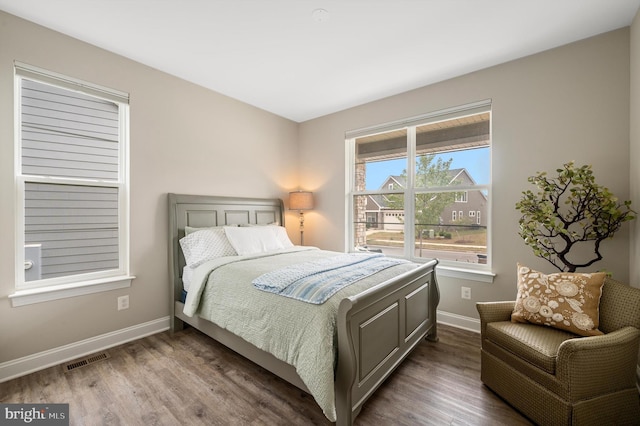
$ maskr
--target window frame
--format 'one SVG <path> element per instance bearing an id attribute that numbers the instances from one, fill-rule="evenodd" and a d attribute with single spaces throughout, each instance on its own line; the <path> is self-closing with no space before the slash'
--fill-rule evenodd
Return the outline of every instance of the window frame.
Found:
<path id="1" fill-rule="evenodd" d="M 133 278 L 130 273 L 129 219 L 129 200 L 130 182 L 129 159 L 129 94 L 15 61 L 14 66 L 14 165 L 16 224 L 15 229 L 15 291 L 10 297 L 13 306 L 17 306 L 121 288 L 129 287 Z M 81 186 L 118 187 L 118 268 L 100 271 L 29 281 L 25 281 L 25 185 L 30 182 Z M 30 175 L 22 173 L 22 79 L 34 81 L 115 103 L 118 107 L 119 124 L 118 129 L 118 181 L 101 179 L 71 178 L 46 175 Z"/>
<path id="2" fill-rule="evenodd" d="M 346 171 L 348 175 L 346 181 L 346 205 L 345 224 L 347 237 L 345 241 L 345 251 L 355 251 L 354 208 L 354 197 L 361 195 L 374 195 L 391 192 L 404 194 L 404 205 L 405 217 L 409 217 L 405 224 L 404 257 L 415 262 L 424 262 L 429 259 L 416 257 L 413 251 L 413 246 L 410 242 L 415 239 L 414 213 L 415 207 L 415 195 L 422 193 L 435 193 L 445 191 L 452 191 L 452 187 L 432 188 L 414 187 L 415 177 L 416 143 L 415 128 L 430 123 L 483 113 L 489 113 L 489 140 L 492 140 L 492 116 L 491 99 L 481 101 L 437 111 L 393 122 L 345 132 L 346 162 Z M 355 174 L 356 138 L 404 129 L 407 133 L 407 188 L 401 191 L 377 190 L 355 191 Z M 491 173 L 489 173 L 489 183 L 474 186 L 466 185 L 456 186 L 454 191 L 467 193 L 468 190 L 483 190 L 488 194 L 487 211 L 487 264 L 448 261 L 441 261 L 437 268 L 444 271 L 446 275 L 486 282 L 492 282 L 494 275 L 491 271 L 491 237 L 492 231 L 491 220 L 492 186 Z M 489 142 L 489 169 L 491 172 L 491 151 L 492 143 Z M 480 222 L 480 215 L 476 216 L 476 223 Z"/>

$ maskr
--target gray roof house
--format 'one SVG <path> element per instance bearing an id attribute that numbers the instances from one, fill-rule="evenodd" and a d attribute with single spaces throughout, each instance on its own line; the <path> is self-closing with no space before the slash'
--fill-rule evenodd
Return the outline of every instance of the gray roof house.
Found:
<path id="1" fill-rule="evenodd" d="M 469 225 L 486 226 L 488 202 L 487 196 L 480 190 L 465 190 L 456 194 L 455 201 L 444 208 L 440 216 L 439 224 L 433 224 L 442 226 Z M 385 194 L 367 195 L 366 208 L 367 227 L 370 229 L 395 230 L 399 231 L 403 229 L 404 211 L 392 207 L 389 196 Z M 476 183 L 465 168 L 448 170 L 451 176 L 450 184 L 470 186 Z M 387 178 L 379 188 L 381 190 L 398 190 L 406 187 L 406 181 L 404 176 L 392 175 Z"/>

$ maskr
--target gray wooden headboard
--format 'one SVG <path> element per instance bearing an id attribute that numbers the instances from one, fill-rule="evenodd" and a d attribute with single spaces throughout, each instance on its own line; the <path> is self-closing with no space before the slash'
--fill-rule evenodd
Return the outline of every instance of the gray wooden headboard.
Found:
<path id="1" fill-rule="evenodd" d="M 182 292 L 182 285 L 181 276 L 185 261 L 178 241 L 185 235 L 185 226 L 196 227 L 205 227 L 229 225 L 256 225 L 276 224 L 284 226 L 284 207 L 281 199 L 267 199 L 213 196 L 191 195 L 168 193 L 169 213 L 169 265 L 173 296 L 171 301 L 172 307 L 175 300 L 179 300 Z"/>

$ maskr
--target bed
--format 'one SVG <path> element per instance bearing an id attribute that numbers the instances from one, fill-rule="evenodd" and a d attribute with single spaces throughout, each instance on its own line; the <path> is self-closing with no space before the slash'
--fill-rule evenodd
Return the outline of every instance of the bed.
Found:
<path id="1" fill-rule="evenodd" d="M 439 300 L 439 292 L 435 274 L 436 259 L 420 264 L 398 264 L 366 277 L 338 291 L 321 305 L 312 305 L 261 291 L 247 283 L 235 283 L 227 287 L 242 293 L 223 296 L 220 292 L 197 297 L 198 292 L 243 275 L 245 281 L 268 270 L 267 264 L 276 269 L 294 263 L 323 262 L 325 258 L 339 254 L 308 247 L 289 247 L 265 254 L 216 259 L 199 266 L 192 278 L 202 286 L 193 284 L 185 298 L 182 276 L 186 262 L 180 242 L 186 231 L 212 227 L 246 227 L 265 228 L 284 225 L 284 208 L 281 199 L 268 199 L 169 194 L 169 264 L 171 287 L 171 330 L 176 331 L 188 324 L 313 396 L 329 420 L 339 425 L 351 425 L 365 402 L 423 338 L 437 342 L 436 310 Z M 334 336 L 302 344 L 306 346 L 327 345 L 332 349 L 314 351 L 322 357 L 312 361 L 322 379 L 310 378 L 308 368 L 301 366 L 296 353 L 298 340 L 275 344 L 287 348 L 279 352 L 271 349 L 274 343 L 270 338 L 255 339 L 252 333 L 226 318 L 231 309 L 246 309 L 246 306 L 232 306 L 249 295 L 257 297 L 258 303 L 275 303 L 298 314 L 303 309 L 318 315 L 328 315 L 327 324 Z M 270 320 L 257 326 L 262 314 L 252 317 L 250 311 L 244 311 L 241 319 L 247 329 L 258 328 L 261 333 L 272 324 L 281 322 Z M 290 333 L 274 330 L 274 335 Z M 322 382 L 331 381 L 328 390 Z M 317 335 L 307 329 L 309 337 Z M 217 280 L 215 285 L 207 283 Z"/>

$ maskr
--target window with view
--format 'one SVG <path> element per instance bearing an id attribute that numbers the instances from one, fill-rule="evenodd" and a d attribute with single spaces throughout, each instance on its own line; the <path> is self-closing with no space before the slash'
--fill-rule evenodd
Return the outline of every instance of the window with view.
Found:
<path id="1" fill-rule="evenodd" d="M 91 284 L 129 278 L 128 245 L 128 172 L 127 168 L 128 134 L 128 95 L 29 66 L 16 64 L 16 99 L 17 121 L 16 174 L 19 223 L 17 227 L 17 289 L 27 289 L 84 283 Z"/>
<path id="2" fill-rule="evenodd" d="M 491 123 L 490 103 L 487 101 L 422 116 L 399 122 L 347 133 L 347 137 L 352 159 L 350 173 L 350 241 L 354 250 L 368 250 L 411 259 L 438 258 L 444 264 L 486 264 L 488 259 L 490 186 L 490 145 Z M 461 207 L 474 214 L 465 214 Z"/>

